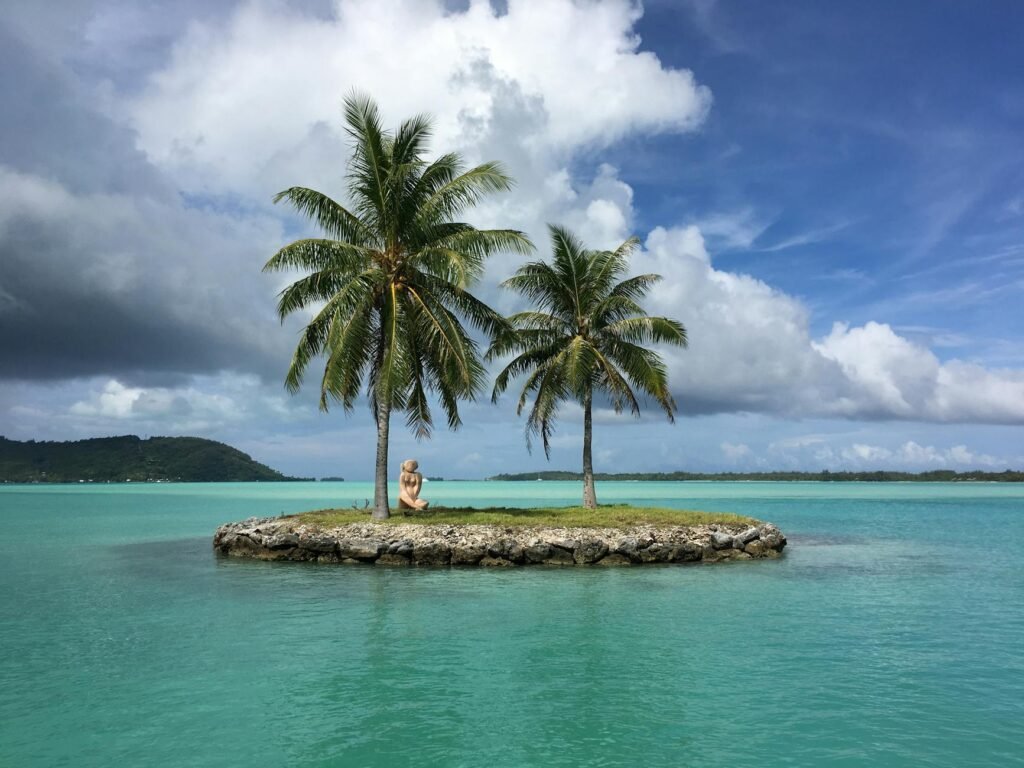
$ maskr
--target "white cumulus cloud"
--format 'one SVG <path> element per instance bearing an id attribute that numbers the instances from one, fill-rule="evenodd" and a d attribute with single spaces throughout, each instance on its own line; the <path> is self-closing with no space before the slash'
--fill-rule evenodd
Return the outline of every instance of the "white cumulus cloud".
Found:
<path id="1" fill-rule="evenodd" d="M 678 402 L 692 412 L 740 411 L 863 419 L 898 419 L 949 422 L 1024 423 L 1024 371 L 989 369 L 959 360 L 941 361 L 931 350 L 896 333 L 888 324 L 872 321 L 856 328 L 837 321 L 828 335 L 817 340 L 811 335 L 809 311 L 800 301 L 755 278 L 714 268 L 701 231 L 695 226 L 653 229 L 634 265 L 637 272 L 658 272 L 665 279 L 651 291 L 650 310 L 682 320 L 689 331 L 689 350 L 665 350 Z"/>
<path id="2" fill-rule="evenodd" d="M 169 66 L 151 78 L 149 85 L 128 111 L 144 150 L 159 165 L 176 170 L 184 183 L 265 195 L 306 176 L 322 180 L 326 157 L 340 157 L 340 102 L 350 88 L 364 89 L 379 101 L 389 124 L 416 112 L 434 113 L 439 146 L 458 148 L 473 159 L 490 146 L 505 146 L 510 154 L 563 157 L 582 145 L 604 146 L 635 132 L 687 131 L 700 126 L 710 106 L 710 91 L 696 82 L 690 70 L 665 67 L 653 53 L 641 50 L 633 27 L 643 10 L 628 0 L 591 2 L 511 0 L 502 15 L 484 0 L 474 0 L 464 12 L 451 12 L 437 0 L 345 0 L 336 4 L 332 18 L 317 18 L 279 4 L 252 2 L 243 4 L 225 24 L 195 24 L 175 46 Z"/>

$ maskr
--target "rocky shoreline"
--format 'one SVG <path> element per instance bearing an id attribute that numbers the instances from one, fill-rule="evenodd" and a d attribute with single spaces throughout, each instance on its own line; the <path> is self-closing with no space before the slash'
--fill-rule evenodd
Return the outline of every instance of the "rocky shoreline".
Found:
<path id="1" fill-rule="evenodd" d="M 489 525 L 443 525 L 355 523 L 329 529 L 301 523 L 289 518 L 251 518 L 244 521 L 226 524 L 217 529 L 213 542 L 214 551 L 221 555 L 267 560 L 403 566 L 460 566 L 583 565 L 622 566 L 661 563 L 694 563 L 780 557 L 787 540 L 777 527 L 767 522 L 754 526 L 719 524 L 691 526 L 660 526 L 642 525 L 623 528 L 508 527 Z"/>

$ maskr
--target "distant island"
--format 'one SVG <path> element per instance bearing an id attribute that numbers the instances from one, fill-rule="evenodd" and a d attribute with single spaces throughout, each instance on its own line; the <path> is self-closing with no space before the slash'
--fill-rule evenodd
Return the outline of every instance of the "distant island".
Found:
<path id="1" fill-rule="evenodd" d="M 916 473 L 889 471 L 852 472 L 848 471 L 833 472 L 826 470 L 819 472 L 783 472 L 719 473 L 676 472 L 662 473 L 595 473 L 596 480 L 641 481 L 779 481 L 854 482 L 1024 482 L 1024 472 L 1009 470 L 998 472 L 971 471 L 959 473 L 952 470 L 935 470 Z M 582 473 L 564 471 L 543 471 L 529 473 L 500 474 L 486 479 L 496 481 L 521 481 L 554 480 L 578 481 L 582 479 Z"/>
<path id="2" fill-rule="evenodd" d="M 328 476 L 319 478 L 319 482 L 343 482 L 345 481 L 344 477 L 338 476 Z"/>
<path id="3" fill-rule="evenodd" d="M 304 479 L 289 477 L 254 460 L 248 455 L 228 445 L 211 440 L 193 437 L 155 437 L 144 440 L 132 435 L 65 442 L 15 441 L 0 437 L 0 483 L 132 482 L 183 482 L 292 481 Z"/>

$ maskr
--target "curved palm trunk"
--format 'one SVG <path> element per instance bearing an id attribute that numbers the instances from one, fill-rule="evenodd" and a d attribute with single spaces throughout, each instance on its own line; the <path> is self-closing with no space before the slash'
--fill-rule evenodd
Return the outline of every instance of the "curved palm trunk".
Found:
<path id="1" fill-rule="evenodd" d="M 592 397 L 588 394 L 585 400 L 584 407 L 583 463 L 583 507 L 590 509 L 595 509 L 597 505 L 592 458 Z"/>
<path id="2" fill-rule="evenodd" d="M 390 517 L 388 490 L 388 441 L 389 437 L 390 403 L 382 402 L 377 405 L 377 446 L 375 476 L 374 509 L 372 516 L 376 519 L 386 519 Z"/>

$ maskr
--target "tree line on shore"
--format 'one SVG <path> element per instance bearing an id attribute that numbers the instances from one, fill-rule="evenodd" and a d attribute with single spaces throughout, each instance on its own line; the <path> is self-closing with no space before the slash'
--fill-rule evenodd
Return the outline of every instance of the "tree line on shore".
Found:
<path id="1" fill-rule="evenodd" d="M 945 469 L 924 471 L 916 473 L 884 470 L 868 471 L 840 471 L 800 472 L 796 471 L 703 473 L 682 471 L 654 473 L 596 473 L 595 478 L 599 480 L 640 481 L 804 481 L 831 482 L 1024 482 L 1024 472 L 1007 469 L 1001 472 L 971 471 L 960 472 Z M 522 481 L 553 480 L 576 481 L 581 480 L 581 473 L 566 471 L 543 471 L 519 473 L 502 473 L 486 479 L 496 481 Z"/>

